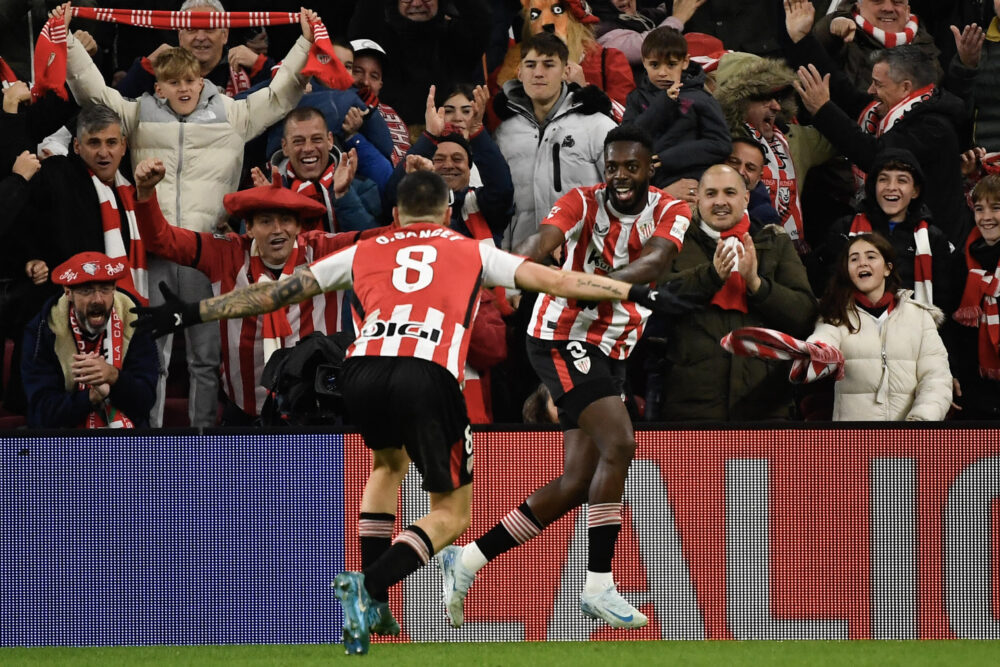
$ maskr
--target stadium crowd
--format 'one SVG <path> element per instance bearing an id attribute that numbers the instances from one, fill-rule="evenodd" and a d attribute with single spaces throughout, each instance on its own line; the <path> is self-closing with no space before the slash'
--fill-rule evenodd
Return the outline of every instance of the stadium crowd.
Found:
<path id="1" fill-rule="evenodd" d="M 268 18 L 251 27 L 147 27 L 136 17 L 115 22 L 100 11 L 71 19 L 64 4 L 22 1 L 4 3 L 0 13 L 3 101 L 0 126 L 0 330 L 4 343 L 0 428 L 250 425 L 276 419 L 264 378 L 268 358 L 314 334 L 353 336 L 351 289 L 329 291 L 265 314 L 201 324 L 156 340 L 131 326 L 130 307 L 200 300 L 277 279 L 392 227 L 398 187 L 408 173 L 435 171 L 451 189 L 450 229 L 534 260 L 644 284 L 670 284 L 691 307 L 674 315 L 484 286 L 469 338 L 463 392 L 472 423 L 575 422 L 537 375 L 530 343 L 564 334 L 625 365 L 622 396 L 632 421 L 879 420 L 990 420 L 1000 416 L 1000 0 L 758 0 L 382 0 L 325 2 L 314 12 L 281 0 L 81 0 L 82 9 L 151 9 L 175 12 L 260 12 Z M 718 342 L 744 326 L 780 331 L 803 353 L 735 355 Z M 648 177 L 629 176 L 604 139 L 619 126 L 651 151 L 654 169 Z M 586 218 L 595 186 L 625 225 L 622 240 L 573 227 Z M 551 373 L 556 384 L 591 367 L 575 354 Z M 798 383 L 795 354 L 830 368 Z M 643 224 L 659 224 L 668 207 L 673 228 L 647 245 Z M 643 264 L 643 272 L 621 273 L 619 258 Z M 560 235 L 539 246 L 536 235 L 558 225 Z M 404 280 L 419 280 L 422 263 L 414 260 Z M 622 208 L 633 197 L 647 198 L 649 207 Z M 69 23 L 62 46 L 58 21 Z"/>

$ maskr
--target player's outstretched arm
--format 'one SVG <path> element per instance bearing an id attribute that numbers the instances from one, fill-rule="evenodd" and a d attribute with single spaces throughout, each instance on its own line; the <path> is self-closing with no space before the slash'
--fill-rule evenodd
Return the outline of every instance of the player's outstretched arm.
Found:
<path id="1" fill-rule="evenodd" d="M 611 278 L 572 271 L 564 271 L 529 262 L 523 262 L 515 271 L 515 282 L 518 287 L 562 297 L 593 301 L 625 300 L 632 301 L 655 311 L 667 314 L 679 314 L 693 310 L 699 306 L 682 298 L 677 294 L 681 283 L 673 282 L 655 289 L 642 285 L 635 285 Z"/>
<path id="2" fill-rule="evenodd" d="M 198 302 L 183 302 L 161 282 L 160 289 L 166 302 L 156 307 L 138 307 L 131 309 L 139 316 L 133 326 L 142 329 L 148 329 L 155 338 L 202 322 L 238 318 L 270 312 L 286 305 L 303 301 L 321 293 L 322 289 L 308 267 L 301 267 L 290 276 L 277 281 L 261 282 Z"/>

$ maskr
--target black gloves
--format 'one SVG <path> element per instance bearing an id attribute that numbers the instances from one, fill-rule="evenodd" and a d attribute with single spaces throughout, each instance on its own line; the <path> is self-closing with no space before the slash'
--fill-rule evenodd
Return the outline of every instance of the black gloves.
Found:
<path id="1" fill-rule="evenodd" d="M 632 285 L 627 299 L 659 313 L 671 315 L 679 315 L 701 308 L 699 304 L 683 298 L 679 295 L 682 286 L 681 281 L 676 280 L 654 289 L 644 285 Z"/>
<path id="2" fill-rule="evenodd" d="M 164 282 L 159 282 L 159 288 L 166 302 L 162 305 L 154 307 L 137 306 L 130 310 L 138 316 L 133 325 L 137 330 L 148 330 L 154 339 L 203 322 L 199 310 L 200 302 L 188 303 L 182 301 L 168 288 Z"/>

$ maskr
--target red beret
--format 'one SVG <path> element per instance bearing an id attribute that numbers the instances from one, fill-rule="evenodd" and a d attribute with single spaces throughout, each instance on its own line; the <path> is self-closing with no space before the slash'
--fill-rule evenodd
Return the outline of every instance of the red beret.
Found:
<path id="1" fill-rule="evenodd" d="M 252 213 L 259 211 L 276 210 L 290 211 L 296 214 L 300 220 L 313 218 L 325 215 L 326 211 L 325 205 L 297 192 L 280 185 L 271 184 L 266 186 L 259 186 L 225 195 L 223 201 L 225 209 L 232 215 L 236 217 L 249 220 Z"/>
<path id="2" fill-rule="evenodd" d="M 592 13 L 590 8 L 586 0 L 565 0 L 574 18 L 581 23 L 590 24 L 599 23 L 600 19 Z"/>
<path id="3" fill-rule="evenodd" d="M 125 256 L 112 259 L 103 253 L 90 251 L 76 254 L 54 269 L 52 273 L 52 282 L 59 285 L 74 286 L 94 282 L 116 282 L 124 276 L 129 269 L 129 264 Z"/>

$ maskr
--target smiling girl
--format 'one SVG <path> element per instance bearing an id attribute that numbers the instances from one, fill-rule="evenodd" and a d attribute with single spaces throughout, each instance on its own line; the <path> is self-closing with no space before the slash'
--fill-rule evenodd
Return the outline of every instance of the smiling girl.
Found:
<path id="1" fill-rule="evenodd" d="M 820 303 L 820 320 L 808 342 L 822 342 L 839 348 L 845 359 L 845 377 L 835 384 L 833 421 L 935 421 L 944 419 L 951 403 L 952 382 L 947 353 L 937 329 L 944 318 L 939 308 L 916 301 L 911 290 L 899 290 L 900 279 L 896 270 L 893 246 L 879 234 L 862 234 L 852 238 L 842 254 L 830 286 Z"/>

